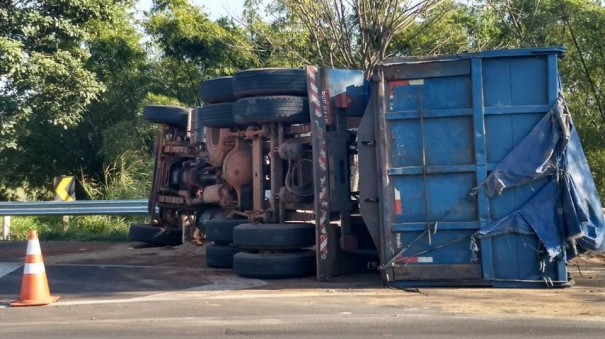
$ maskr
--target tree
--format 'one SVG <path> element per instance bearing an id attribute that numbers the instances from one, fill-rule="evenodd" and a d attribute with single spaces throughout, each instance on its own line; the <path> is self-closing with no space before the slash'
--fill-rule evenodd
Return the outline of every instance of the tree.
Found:
<path id="1" fill-rule="evenodd" d="M 83 156 L 74 150 L 78 148 L 74 144 L 64 143 L 64 138 L 72 133 L 71 129 L 80 123 L 92 102 L 98 98 L 106 88 L 86 66 L 88 55 L 85 45 L 93 32 L 97 22 L 114 22 L 116 12 L 123 4 L 119 0 L 84 0 L 80 1 L 54 0 L 8 1 L 0 3 L 0 165 L 3 169 L 0 179 L 0 187 L 38 187 L 42 184 L 48 185 L 48 177 L 61 173 L 64 165 L 77 163 L 81 165 L 86 162 Z"/>
<path id="2" fill-rule="evenodd" d="M 305 27 L 311 38 L 313 49 L 318 56 L 320 63 L 325 66 L 364 70 L 366 77 L 370 76 L 374 67 L 377 63 L 390 55 L 389 46 L 393 39 L 415 23 L 416 19 L 429 11 L 443 0 L 420 0 L 416 1 L 380 0 L 322 0 L 318 1 L 302 0 L 277 0 L 286 7 L 288 14 L 295 16 Z"/>
<path id="3" fill-rule="evenodd" d="M 521 48 L 551 46 L 567 46 L 566 56 L 560 61 L 560 70 L 565 97 L 579 132 L 594 177 L 602 199 L 605 199 L 605 125 L 605 53 L 605 42 L 601 34 L 605 29 L 605 9 L 600 1 L 594 0 L 533 0 L 529 1 L 509 0 L 485 0 L 483 4 L 498 15 L 497 25 L 500 34 L 494 38 L 500 40 L 501 45 L 511 48 Z"/>
<path id="4" fill-rule="evenodd" d="M 434 8 L 421 16 L 405 31 L 395 37 L 391 47 L 391 53 L 398 56 L 413 55 L 420 56 L 424 55 L 455 54 L 466 52 L 475 52 L 487 49 L 496 49 L 502 47 L 500 27 L 496 25 L 498 18 L 497 13 L 488 7 L 477 5 L 469 5 L 452 0 L 445 0 Z"/>
<path id="5" fill-rule="evenodd" d="M 210 21 L 199 8 L 191 5 L 186 0 L 163 0 L 156 2 L 148 20 L 145 24 L 146 32 L 151 36 L 160 56 L 155 62 L 163 66 L 156 70 L 161 73 L 166 72 L 162 77 L 167 84 L 158 84 L 166 90 L 171 91 L 169 95 L 191 105 L 200 105 L 197 89 L 201 81 L 210 77 L 233 74 L 237 70 L 256 66 L 257 62 L 242 30 L 226 19 L 215 22 Z"/>
<path id="6" fill-rule="evenodd" d="M 88 35 L 87 25 L 97 20 L 112 20 L 112 13 L 117 1 L 107 0 L 88 0 L 84 1 L 50 0 L 16 1 L 7 0 L 0 5 L 0 76 L 2 80 L 0 87 L 0 108 L 2 112 L 0 119 L 0 151 L 9 147 L 19 147 L 14 140 L 18 133 L 29 132 L 22 127 L 30 118 L 66 128 L 73 126 L 79 122 L 88 105 L 101 93 L 104 87 L 84 66 L 86 52 L 81 45 Z"/>
<path id="7" fill-rule="evenodd" d="M 311 42 L 311 35 L 306 28 L 295 16 L 289 15 L 285 7 L 278 2 L 268 2 L 261 0 L 245 0 L 244 9 L 240 18 L 233 19 L 244 28 L 248 43 L 260 67 L 298 67 L 311 64 L 319 64 L 320 60 L 314 50 L 310 48 Z"/>

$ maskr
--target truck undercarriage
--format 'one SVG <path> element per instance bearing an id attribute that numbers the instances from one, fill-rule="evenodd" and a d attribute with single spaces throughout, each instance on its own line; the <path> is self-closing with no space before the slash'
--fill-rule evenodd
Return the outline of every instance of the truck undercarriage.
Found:
<path id="1" fill-rule="evenodd" d="M 330 276 L 366 268 L 368 263 L 377 260 L 375 247 L 368 236 L 359 213 L 358 193 L 353 190 L 350 182 L 352 165 L 356 158 L 356 126 L 350 117 L 351 95 L 344 92 L 330 99 L 325 77 L 318 68 L 308 69 L 259 69 L 240 72 L 233 77 L 211 79 L 201 84 L 201 96 L 206 105 L 191 111 L 167 106 L 146 106 L 143 114 L 149 121 L 162 124 L 155 145 L 155 164 L 149 207 L 151 218 L 149 225 L 132 225 L 130 239 L 161 245 L 175 245 L 188 238 L 211 241 L 206 250 L 207 266 L 233 269 L 241 276 L 260 278 L 280 278 L 306 276 L 317 273 L 318 279 L 327 280 Z M 354 82 L 364 85 L 360 73 L 354 73 Z M 317 76 L 308 77 L 307 72 L 313 72 Z M 310 112 L 310 108 L 316 107 L 317 112 Z"/>

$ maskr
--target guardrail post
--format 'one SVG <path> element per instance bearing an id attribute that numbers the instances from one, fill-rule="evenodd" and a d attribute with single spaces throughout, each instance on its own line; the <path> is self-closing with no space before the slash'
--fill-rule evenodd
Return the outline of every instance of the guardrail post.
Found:
<path id="1" fill-rule="evenodd" d="M 2 240 L 10 240 L 10 225 L 11 217 L 9 216 L 3 216 L 2 238 Z"/>

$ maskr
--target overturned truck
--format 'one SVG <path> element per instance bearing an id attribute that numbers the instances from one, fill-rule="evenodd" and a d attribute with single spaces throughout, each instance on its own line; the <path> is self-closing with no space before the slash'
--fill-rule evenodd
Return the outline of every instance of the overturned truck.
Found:
<path id="1" fill-rule="evenodd" d="M 202 82 L 200 94 L 206 105 L 193 110 L 166 106 L 145 106 L 145 119 L 162 125 L 155 146 L 155 166 L 149 204 L 150 224 L 131 226 L 130 239 L 161 245 L 176 245 L 196 231 L 212 243 L 205 248 L 208 267 L 231 268 L 240 276 L 258 278 L 287 278 L 314 275 L 320 280 L 328 280 L 331 276 L 368 269 L 379 270 L 385 283 L 395 286 L 483 285 L 501 287 L 567 286 L 566 262 L 578 254 L 605 248 L 605 227 L 601 204 L 574 125 L 561 95 L 557 64 L 563 48 L 543 48 L 431 57 L 387 59 L 379 64 L 370 80 L 365 80 L 361 71 L 308 67 L 304 69 L 254 69 Z"/>

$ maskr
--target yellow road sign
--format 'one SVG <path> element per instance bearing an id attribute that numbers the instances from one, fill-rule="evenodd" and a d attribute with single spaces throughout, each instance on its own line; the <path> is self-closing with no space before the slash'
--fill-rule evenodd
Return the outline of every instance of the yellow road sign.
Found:
<path id="1" fill-rule="evenodd" d="M 63 176 L 54 178 L 54 183 L 55 201 L 75 201 L 75 177 L 71 176 Z"/>

